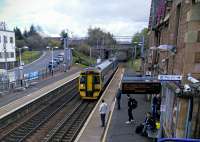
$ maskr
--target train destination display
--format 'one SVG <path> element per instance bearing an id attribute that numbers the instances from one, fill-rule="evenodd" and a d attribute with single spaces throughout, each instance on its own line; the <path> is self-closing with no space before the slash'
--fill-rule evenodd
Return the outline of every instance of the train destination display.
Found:
<path id="1" fill-rule="evenodd" d="M 160 82 L 122 82 L 122 93 L 125 94 L 156 94 L 160 93 L 161 89 L 161 85 Z"/>

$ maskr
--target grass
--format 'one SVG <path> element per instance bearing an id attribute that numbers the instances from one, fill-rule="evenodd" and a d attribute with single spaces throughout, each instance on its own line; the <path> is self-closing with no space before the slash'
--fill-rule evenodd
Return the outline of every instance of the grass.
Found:
<path id="1" fill-rule="evenodd" d="M 129 60 L 128 63 L 127 63 L 129 68 L 133 69 L 133 71 L 137 71 L 135 72 L 140 71 L 141 61 L 141 59 L 137 59 L 132 62 L 132 60 Z"/>
<path id="2" fill-rule="evenodd" d="M 38 59 L 42 54 L 42 52 L 40 51 L 24 51 L 22 54 L 22 61 L 26 64 L 28 64 Z M 19 61 L 19 55 L 17 58 L 17 61 Z"/>
<path id="3" fill-rule="evenodd" d="M 95 58 L 91 58 L 90 60 L 90 57 L 85 55 L 85 54 L 79 52 L 75 50 L 73 50 L 73 59 L 74 63 L 78 63 L 83 67 L 87 67 L 91 65 L 91 64 L 95 64 L 96 63 L 96 59 Z"/>

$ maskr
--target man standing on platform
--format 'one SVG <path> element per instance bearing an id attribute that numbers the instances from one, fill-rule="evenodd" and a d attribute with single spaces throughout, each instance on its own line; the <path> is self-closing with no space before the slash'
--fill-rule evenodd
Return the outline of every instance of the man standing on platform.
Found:
<path id="1" fill-rule="evenodd" d="M 118 110 L 120 110 L 121 106 L 120 107 L 121 99 L 121 90 L 119 88 L 116 95 L 117 105 Z"/>
<path id="2" fill-rule="evenodd" d="M 133 114 L 132 113 L 133 107 L 132 106 L 133 100 L 130 96 L 129 94 L 127 95 L 128 99 L 128 116 L 129 118 L 127 122 L 126 123 L 126 124 L 130 124 L 133 120 L 134 122 Z"/>
<path id="3" fill-rule="evenodd" d="M 102 98 L 102 102 L 99 108 L 100 115 L 101 117 L 102 125 L 100 126 L 104 127 L 105 125 L 105 119 L 107 111 L 107 103 L 105 103 L 105 102 Z"/>

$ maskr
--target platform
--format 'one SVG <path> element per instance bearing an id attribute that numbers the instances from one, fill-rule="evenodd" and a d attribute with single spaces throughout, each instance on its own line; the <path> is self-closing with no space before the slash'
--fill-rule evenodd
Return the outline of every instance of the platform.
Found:
<path id="1" fill-rule="evenodd" d="M 1 119 L 14 112 L 30 103 L 38 99 L 52 91 L 59 87 L 76 78 L 79 76 L 80 72 L 78 72 L 74 74 L 63 79 L 46 86 L 40 89 L 39 90 L 29 94 L 10 103 L 0 108 L 0 119 Z"/>
<path id="2" fill-rule="evenodd" d="M 149 142 L 151 141 L 147 138 L 135 133 L 135 129 L 137 125 L 138 125 L 144 121 L 145 113 L 145 112 L 150 111 L 150 103 L 145 100 L 145 96 L 140 94 L 135 94 L 137 95 L 131 95 L 132 97 L 136 99 L 138 103 L 138 107 L 134 110 L 133 111 L 133 116 L 136 121 L 136 123 L 132 123 L 128 124 L 124 123 L 128 120 L 128 114 L 127 97 L 126 95 L 122 95 L 121 102 L 121 106 L 122 106 L 120 110 L 117 110 L 117 103 L 115 106 L 111 121 L 106 138 L 106 142 L 145 142 Z"/>
<path id="3" fill-rule="evenodd" d="M 79 134 L 75 141 L 76 142 L 134 142 L 132 141 L 139 142 L 147 142 L 151 141 L 148 138 L 135 134 L 135 126 L 144 121 L 145 113 L 146 112 L 150 110 L 150 103 L 145 101 L 145 95 L 137 95 L 133 96 L 138 102 L 139 106 L 135 109 L 133 113 L 136 120 L 136 123 L 126 124 L 125 123 L 128 119 L 127 97 L 126 95 L 122 95 L 121 110 L 117 110 L 115 96 L 118 87 L 121 80 L 124 69 L 119 69 L 118 71 L 111 81 L 109 85 L 110 85 L 105 91 L 103 95 L 89 117 Z M 108 105 L 109 109 L 109 111 L 106 118 L 107 124 L 106 122 L 106 127 L 101 127 L 100 115 L 98 109 L 99 111 L 99 106 L 102 98 L 103 99 L 104 99 Z"/>
<path id="4" fill-rule="evenodd" d="M 11 102 L 21 98 L 37 91 L 53 83 L 63 79 L 64 78 L 65 78 L 72 75 L 77 72 L 79 72 L 81 68 L 78 66 L 73 66 L 69 71 L 65 72 L 58 73 L 53 76 L 40 80 L 36 80 L 33 82 L 38 82 L 33 85 L 28 87 L 27 89 L 23 90 L 22 89 L 23 89 L 25 89 L 21 87 L 21 88 L 21 90 L 16 91 L 15 89 L 15 91 L 7 92 L 6 94 L 4 93 L 5 94 L 0 94 L 0 107 L 1 107 L 10 103 Z"/>

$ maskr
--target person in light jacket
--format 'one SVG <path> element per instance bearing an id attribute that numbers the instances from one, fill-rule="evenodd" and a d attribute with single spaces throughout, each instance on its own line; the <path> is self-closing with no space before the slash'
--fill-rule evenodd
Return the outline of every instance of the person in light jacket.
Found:
<path id="1" fill-rule="evenodd" d="M 107 103 L 105 103 L 105 102 L 102 98 L 102 103 L 100 104 L 99 111 L 101 119 L 102 125 L 100 126 L 104 127 L 105 125 L 105 119 L 108 107 L 107 108 Z"/>

